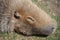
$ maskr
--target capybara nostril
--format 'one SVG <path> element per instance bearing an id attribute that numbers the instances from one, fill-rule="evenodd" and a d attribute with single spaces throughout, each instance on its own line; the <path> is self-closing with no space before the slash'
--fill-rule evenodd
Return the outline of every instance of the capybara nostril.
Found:
<path id="1" fill-rule="evenodd" d="M 53 32 L 55 28 L 53 27 L 51 27 L 50 31 L 51 29 L 51 32 Z"/>
<path id="2" fill-rule="evenodd" d="M 56 28 L 52 27 L 51 30 L 52 28 L 52 30 Z"/>
<path id="3" fill-rule="evenodd" d="M 44 28 L 43 32 L 44 30 L 44 33 L 48 35 L 54 32 L 55 28 L 56 27 L 49 25 L 51 26 L 46 26 L 48 27 Z"/>

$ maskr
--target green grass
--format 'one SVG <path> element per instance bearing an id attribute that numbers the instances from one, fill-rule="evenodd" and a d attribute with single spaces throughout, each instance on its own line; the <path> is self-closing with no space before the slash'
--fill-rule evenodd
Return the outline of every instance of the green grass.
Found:
<path id="1" fill-rule="evenodd" d="M 46 38 L 41 37 L 37 37 L 33 36 L 34 37 L 28 37 L 15 33 L 13 35 L 8 33 L 3 34 L 5 33 L 0 33 L 0 40 L 60 40 L 60 24 L 59 26 L 60 22 L 60 17 L 59 16 L 55 16 L 51 13 L 53 13 L 47 5 L 41 2 L 36 1 L 38 0 L 33 0 L 34 3 L 38 5 L 37 6 L 41 8 L 47 12 L 49 14 L 55 19 L 56 19 L 57 23 L 58 21 L 58 26 L 56 32 L 48 37 Z"/>

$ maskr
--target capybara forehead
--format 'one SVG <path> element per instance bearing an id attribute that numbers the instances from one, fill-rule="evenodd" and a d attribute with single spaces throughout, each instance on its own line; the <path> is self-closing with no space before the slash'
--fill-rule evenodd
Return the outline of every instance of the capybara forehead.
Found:
<path id="1" fill-rule="evenodd" d="M 34 9 L 29 8 L 31 9 L 27 8 L 28 7 L 27 5 L 26 10 L 23 6 L 22 8 L 18 10 L 19 15 L 22 15 L 22 18 L 26 19 L 25 18 L 30 16 L 30 17 L 34 18 L 37 22 L 41 22 L 38 24 L 42 23 L 45 24 L 43 23 L 47 24 L 45 23 L 50 22 L 52 21 L 52 19 L 47 13 L 40 9 L 38 9 L 38 7 Z M 34 7 L 36 7 L 35 5 Z M 49 20 L 48 21 L 48 19 L 49 19 Z"/>

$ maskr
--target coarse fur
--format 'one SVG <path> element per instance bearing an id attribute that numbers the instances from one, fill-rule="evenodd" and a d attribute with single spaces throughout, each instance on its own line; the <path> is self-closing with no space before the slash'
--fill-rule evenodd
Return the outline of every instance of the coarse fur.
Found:
<path id="1" fill-rule="evenodd" d="M 52 18 L 44 11 L 35 4 L 31 0 L 0 0 L 0 14 L 1 14 L 1 17 L 0 17 L 0 27 L 1 27 L 1 30 L 0 31 L 5 32 L 6 31 L 7 32 L 7 31 L 14 31 L 15 30 L 16 32 L 24 34 L 24 35 L 43 35 L 44 36 L 44 35 L 49 35 L 54 32 L 55 29 L 56 29 L 56 25 L 57 25 L 56 21 Z M 3 5 L 3 4 L 5 4 Z M 5 8 L 5 7 L 7 7 Z M 4 6 L 5 5 L 5 6 Z"/>

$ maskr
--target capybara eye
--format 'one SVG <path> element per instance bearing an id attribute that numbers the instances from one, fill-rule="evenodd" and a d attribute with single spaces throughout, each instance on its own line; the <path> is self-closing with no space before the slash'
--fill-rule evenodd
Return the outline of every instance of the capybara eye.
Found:
<path id="1" fill-rule="evenodd" d="M 15 11 L 14 16 L 16 19 L 20 19 L 20 17 L 19 13 Z"/>
<path id="2" fill-rule="evenodd" d="M 33 17 L 29 16 L 30 17 L 27 17 L 26 21 L 30 23 L 31 24 L 32 24 L 36 21 L 35 20 Z"/>

